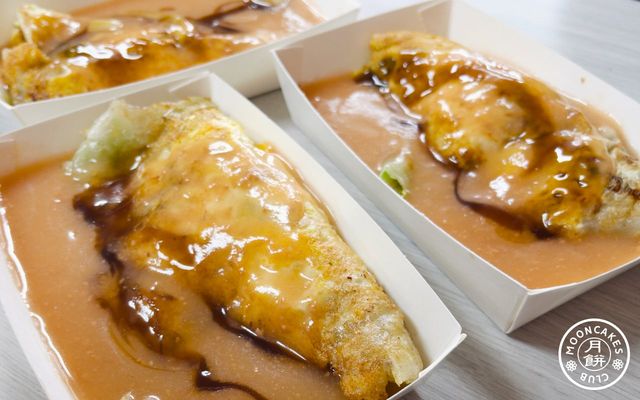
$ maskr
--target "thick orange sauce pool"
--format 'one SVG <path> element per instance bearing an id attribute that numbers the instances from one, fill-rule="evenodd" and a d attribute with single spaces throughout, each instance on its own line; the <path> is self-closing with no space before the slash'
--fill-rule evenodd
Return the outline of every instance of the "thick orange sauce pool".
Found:
<path id="1" fill-rule="evenodd" d="M 193 367 L 179 361 L 157 355 L 138 343 L 124 341 L 114 326 L 108 311 L 101 307 L 96 300 L 99 277 L 109 268 L 94 247 L 95 234 L 93 229 L 72 206 L 72 197 L 83 189 L 63 173 L 63 159 L 58 159 L 29 168 L 0 181 L 1 206 L 5 211 L 4 226 L 10 233 L 19 264 L 14 267 L 24 275 L 23 285 L 30 309 L 43 327 L 58 355 L 58 363 L 76 396 L 81 399 L 230 399 L 251 399 L 251 395 L 231 389 L 214 392 L 200 391 L 195 388 Z M 225 330 L 215 323 L 207 306 L 198 298 L 188 298 L 190 323 L 194 324 L 198 351 L 204 355 L 211 370 L 217 379 L 250 387 L 269 399 L 343 399 L 336 377 L 312 365 L 265 351 L 244 338 Z"/>
<path id="2" fill-rule="evenodd" d="M 640 257 L 640 240 L 628 235 L 606 235 L 590 234 L 579 239 L 554 238 L 536 241 L 527 235 L 519 236 L 479 214 L 457 201 L 454 192 L 455 171 L 435 160 L 419 137 L 420 133 L 415 125 L 406 122 L 406 117 L 390 110 L 376 88 L 356 83 L 350 74 L 305 85 L 302 88 L 314 106 L 348 146 L 377 174 L 382 164 L 398 155 L 404 149 L 408 149 L 412 156 L 411 190 L 405 199 L 431 220 L 477 254 L 529 288 L 542 288 L 578 282 L 608 271 L 615 267 Z"/>

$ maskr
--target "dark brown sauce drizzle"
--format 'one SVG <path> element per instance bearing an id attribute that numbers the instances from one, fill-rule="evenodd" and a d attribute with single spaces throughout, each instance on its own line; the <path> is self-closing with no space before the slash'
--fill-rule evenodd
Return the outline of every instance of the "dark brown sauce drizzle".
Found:
<path id="1" fill-rule="evenodd" d="M 223 24 L 223 19 L 228 16 L 247 10 L 253 9 L 254 10 L 270 10 L 274 8 L 273 6 L 269 6 L 265 4 L 261 4 L 250 0 L 243 0 L 241 1 L 234 1 L 220 5 L 214 11 L 214 12 L 206 16 L 196 19 L 195 22 L 213 29 L 219 33 L 236 33 L 241 32 L 236 28 Z"/>
<path id="2" fill-rule="evenodd" d="M 236 390 L 243 391 L 257 400 L 266 400 L 266 398 L 250 387 L 237 383 L 216 380 L 204 357 L 188 349 L 179 333 L 166 328 L 162 319 L 162 314 L 158 313 L 160 303 L 169 307 L 177 300 L 172 296 L 155 292 L 145 291 L 137 285 L 131 277 L 131 267 L 121 260 L 115 247 L 118 239 L 129 232 L 135 225 L 129 214 L 131 201 L 126 194 L 126 189 L 129 179 L 125 177 L 97 187 L 92 187 L 76 195 L 73 200 L 73 207 L 81 213 L 86 221 L 96 227 L 96 248 L 109 266 L 109 272 L 106 276 L 107 285 L 111 285 L 112 291 L 105 290 L 105 294 L 98 298 L 99 304 L 110 312 L 115 323 L 122 331 L 136 335 L 152 351 L 188 362 L 196 367 L 194 383 L 198 390 L 207 391 Z M 279 343 L 275 343 L 261 337 L 247 327 L 240 324 L 228 317 L 226 308 L 218 305 L 208 304 L 212 314 L 212 319 L 222 328 L 250 341 L 259 348 L 271 354 L 286 356 L 299 361 L 305 361 L 302 357 Z M 140 304 L 154 311 L 151 318 L 143 320 L 135 307 Z"/>
<path id="3" fill-rule="evenodd" d="M 461 204 L 465 206 L 504 227 L 511 230 L 520 232 L 528 230 L 534 234 L 537 239 L 545 239 L 553 237 L 553 234 L 543 227 L 533 225 L 516 215 L 498 207 L 484 203 L 467 200 L 462 197 L 459 192 L 459 180 L 461 175 L 464 171 L 460 170 L 456 170 L 456 174 L 453 185 L 455 198 Z M 430 154 L 434 156 L 432 151 Z"/>
<path id="4" fill-rule="evenodd" d="M 243 385 L 235 383 L 218 381 L 212 378 L 212 374 L 204 358 L 202 358 L 199 363 L 195 376 L 195 384 L 198 389 L 202 391 L 209 391 L 214 392 L 232 389 L 239 390 L 248 394 L 255 398 L 257 400 L 266 400 L 268 399 L 253 389 Z"/>
<path id="5" fill-rule="evenodd" d="M 185 18 L 190 22 L 210 30 L 214 33 L 225 34 L 232 34 L 241 33 L 241 29 L 224 24 L 224 18 L 237 13 L 248 10 L 272 10 L 280 6 L 271 6 L 250 0 L 241 0 L 237 1 L 232 1 L 220 5 L 210 14 L 196 19 L 190 18 Z M 69 56 L 73 55 L 73 48 L 83 40 L 88 34 L 87 25 L 83 29 L 59 44 L 53 49 L 47 52 L 47 54 L 54 54 L 62 52 L 70 52 Z M 136 16 L 135 19 L 142 20 L 155 21 L 155 19 L 142 16 Z M 130 16 L 125 15 L 123 16 L 113 16 L 116 18 L 133 18 Z M 164 7 L 160 11 L 171 11 L 174 9 Z"/>
<path id="6" fill-rule="evenodd" d="M 259 336 L 253 331 L 229 317 L 228 314 L 227 308 L 222 306 L 209 304 L 209 307 L 212 312 L 213 320 L 220 326 L 226 330 L 251 341 L 255 346 L 268 353 L 276 355 L 286 355 L 294 359 L 302 361 L 306 361 L 306 359 L 291 349 L 277 342 L 267 340 Z"/>

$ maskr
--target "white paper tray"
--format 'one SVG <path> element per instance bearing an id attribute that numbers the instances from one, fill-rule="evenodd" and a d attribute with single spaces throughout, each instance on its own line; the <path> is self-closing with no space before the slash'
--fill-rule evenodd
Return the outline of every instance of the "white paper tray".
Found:
<path id="1" fill-rule="evenodd" d="M 0 99 L 0 118 L 8 119 L 4 123 L 11 128 L 16 128 L 45 120 L 81 108 L 98 103 L 115 95 L 123 95 L 179 78 L 185 78 L 201 71 L 210 71 L 216 73 L 247 97 L 258 95 L 279 88 L 271 57 L 270 51 L 300 38 L 340 26 L 355 19 L 359 8 L 358 0 L 305 0 L 325 21 L 307 30 L 258 47 L 217 60 L 136 82 L 92 92 L 12 106 Z M 16 12 L 24 4 L 36 4 L 56 10 L 64 12 L 102 2 L 104 0 L 3 0 L 0 5 L 0 44 L 7 41 L 16 17 Z"/>
<path id="2" fill-rule="evenodd" d="M 280 128 L 244 97 L 215 75 L 210 75 L 181 83 L 170 83 L 122 97 L 131 103 L 142 105 L 194 96 L 210 97 L 224 113 L 240 122 L 255 141 L 270 143 L 295 168 L 305 182 L 331 212 L 343 237 L 364 261 L 390 296 L 404 312 L 409 330 L 425 361 L 430 362 L 416 381 L 391 398 L 396 399 L 431 372 L 465 337 L 458 323 L 432 289 L 382 230 L 330 175 L 303 149 Z M 0 136 L 0 177 L 35 162 L 71 152 L 83 141 L 85 131 L 108 106 L 109 102 L 103 103 Z M 36 328 L 23 299 L 17 289 L 2 234 L 0 232 L 0 300 L 25 354 L 49 398 L 59 400 L 73 398 L 43 340 Z M 55 134 L 55 140 L 51 140 L 51 134 Z"/>
<path id="3" fill-rule="evenodd" d="M 569 95 L 582 100 L 615 117 L 627 135 L 629 143 L 640 152 L 640 105 L 572 62 L 460 1 L 451 0 L 426 2 L 386 13 L 302 40 L 274 52 L 279 79 L 292 119 L 311 140 L 324 151 L 377 206 L 393 219 L 418 246 L 505 332 L 509 332 L 578 295 L 631 268 L 635 262 L 620 266 L 606 273 L 585 281 L 546 289 L 530 290 L 475 254 L 425 217 L 400 197 L 372 172 L 340 138 L 315 110 L 298 85 L 342 73 L 356 71 L 369 60 L 368 42 L 374 33 L 398 30 L 422 31 L 447 37 L 471 49 L 478 51 L 530 74 Z"/>

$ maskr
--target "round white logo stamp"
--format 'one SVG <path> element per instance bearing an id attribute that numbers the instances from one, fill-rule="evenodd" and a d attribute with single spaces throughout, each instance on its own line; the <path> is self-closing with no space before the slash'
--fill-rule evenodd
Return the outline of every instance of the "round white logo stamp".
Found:
<path id="1" fill-rule="evenodd" d="M 589 390 L 600 390 L 610 387 L 620 380 L 625 373 L 630 361 L 630 352 L 628 342 L 623 332 L 614 324 L 602 319 L 593 318 L 583 320 L 573 325 L 564 335 L 560 343 L 558 354 L 561 369 L 567 378 L 578 387 Z"/>

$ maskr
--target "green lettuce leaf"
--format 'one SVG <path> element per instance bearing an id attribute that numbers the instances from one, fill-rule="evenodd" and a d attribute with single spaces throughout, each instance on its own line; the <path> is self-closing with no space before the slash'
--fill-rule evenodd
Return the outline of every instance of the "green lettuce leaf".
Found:
<path id="1" fill-rule="evenodd" d="M 106 112 L 101 115 L 88 130 L 87 139 L 82 143 L 72 159 L 66 166 L 67 173 L 77 180 L 83 183 L 96 184 L 121 176 L 131 169 L 135 163 L 137 157 L 149 143 L 155 141 L 162 131 L 164 120 L 163 116 L 165 109 L 157 106 L 143 107 L 134 106 L 119 100 L 112 103 Z"/>
<path id="2" fill-rule="evenodd" d="M 379 173 L 380 178 L 403 197 L 409 193 L 410 177 L 412 166 L 410 155 L 408 151 L 403 150 L 399 155 L 383 164 Z"/>

